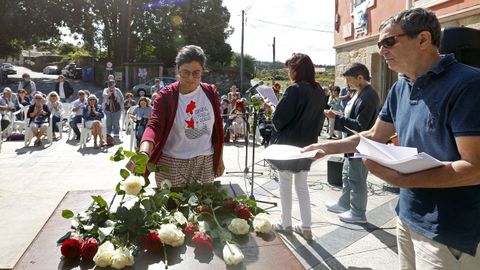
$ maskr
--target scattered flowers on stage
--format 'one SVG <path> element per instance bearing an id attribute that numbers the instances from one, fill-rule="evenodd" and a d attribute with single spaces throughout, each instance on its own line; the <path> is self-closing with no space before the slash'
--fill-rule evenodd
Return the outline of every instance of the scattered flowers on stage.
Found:
<path id="1" fill-rule="evenodd" d="M 271 233 L 272 229 L 268 214 L 245 196 L 229 197 L 219 183 L 207 184 L 200 184 L 193 180 L 188 183 L 186 188 L 179 191 L 170 190 L 171 184 L 166 180 L 157 191 L 144 190 L 150 184 L 148 178 L 144 178 L 145 166 L 151 171 L 162 169 L 148 163 L 147 155 L 134 153 L 120 149 L 109 159 L 116 161 L 132 158 L 137 166 L 132 174 L 124 168 L 120 170 L 121 181 L 117 184 L 113 198 L 109 203 L 99 195 L 91 196 L 92 202 L 86 210 L 76 214 L 69 210 L 62 210 L 62 216 L 71 220 L 71 230 L 58 240 L 61 252 L 65 259 L 76 259 L 80 258 L 84 261 L 93 261 L 99 267 L 111 267 L 118 269 L 133 265 L 136 257 L 141 251 L 162 255 L 166 269 L 168 264 L 167 248 L 176 248 L 185 245 L 186 240 L 195 247 L 195 253 L 212 253 L 215 247 L 223 248 L 223 259 L 227 265 L 236 265 L 244 261 L 244 256 L 236 242 L 236 237 L 244 237 L 253 229 L 256 233 L 266 234 Z"/>

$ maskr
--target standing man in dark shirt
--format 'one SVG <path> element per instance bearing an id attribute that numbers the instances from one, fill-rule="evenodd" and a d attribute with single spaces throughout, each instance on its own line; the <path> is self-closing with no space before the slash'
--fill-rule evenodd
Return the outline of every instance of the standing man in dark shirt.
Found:
<path id="1" fill-rule="evenodd" d="M 382 110 L 373 128 L 361 134 L 367 138 L 384 143 L 396 132 L 400 146 L 414 147 L 440 160 L 451 162 L 443 166 L 428 170 L 405 175 L 368 160 L 364 161 L 370 172 L 389 183 L 401 188 L 397 211 L 399 217 L 397 222 L 397 238 L 400 269 L 447 269 L 478 270 L 480 263 L 480 134 L 480 70 L 457 62 L 452 55 L 441 56 L 438 52 L 441 39 L 441 26 L 434 13 L 424 9 L 418 8 L 404 11 L 388 19 L 381 24 L 378 46 L 390 69 L 403 74 L 392 87 Z M 352 136 L 346 139 L 321 145 L 315 144 L 304 149 L 322 149 L 328 154 L 354 151 L 359 142 L 359 136 Z"/>
<path id="2" fill-rule="evenodd" d="M 380 105 L 378 94 L 369 83 L 370 79 L 370 75 L 366 66 L 360 63 L 353 63 L 342 75 L 346 78 L 348 87 L 357 90 L 347 104 L 344 116 L 332 110 L 325 110 L 326 117 L 335 121 L 334 129 L 344 132 L 349 136 L 353 135 L 352 130 L 358 132 L 364 131 L 370 129 L 374 124 L 377 118 Z M 353 152 L 345 155 L 342 173 L 342 181 L 343 183 L 342 194 L 337 202 L 326 205 L 328 210 L 332 212 L 339 213 L 339 219 L 344 222 L 351 223 L 366 223 L 367 189 L 367 179 L 368 171 L 361 159 L 353 158 Z"/>
<path id="3" fill-rule="evenodd" d="M 74 92 L 73 88 L 69 82 L 67 81 L 65 81 L 65 79 L 63 75 L 59 75 L 57 83 L 55 85 L 55 93 L 56 91 L 60 98 L 61 103 L 62 102 L 70 102 L 70 99 Z"/>

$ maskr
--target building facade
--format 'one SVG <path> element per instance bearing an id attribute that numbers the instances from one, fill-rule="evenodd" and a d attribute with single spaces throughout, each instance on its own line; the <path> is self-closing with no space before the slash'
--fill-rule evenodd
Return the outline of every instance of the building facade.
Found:
<path id="1" fill-rule="evenodd" d="M 386 98 L 389 89 L 398 78 L 398 74 L 390 70 L 383 59 L 378 53 L 378 49 L 377 45 L 379 33 L 379 27 L 384 20 L 397 13 L 410 8 L 420 7 L 427 8 L 435 12 L 443 28 L 449 27 L 462 26 L 468 27 L 476 29 L 480 29 L 480 0 L 336 0 L 335 11 L 335 20 L 334 47 L 336 51 L 336 85 L 346 86 L 345 80 L 341 75 L 345 69 L 350 63 L 357 62 L 365 64 L 370 69 L 372 80 L 372 86 L 377 90 L 382 101 Z"/>

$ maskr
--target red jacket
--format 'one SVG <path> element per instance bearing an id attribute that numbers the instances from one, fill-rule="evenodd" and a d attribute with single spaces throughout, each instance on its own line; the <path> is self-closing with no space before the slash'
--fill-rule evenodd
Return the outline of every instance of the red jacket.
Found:
<path id="1" fill-rule="evenodd" d="M 178 105 L 179 93 L 179 82 L 175 82 L 165 87 L 158 92 L 158 96 L 155 100 L 150 120 L 149 120 L 142 138 L 142 141 L 149 141 L 153 143 L 153 149 L 150 154 L 150 162 L 156 164 L 162 155 L 164 147 L 173 125 Z M 218 94 L 215 86 L 204 83 L 199 84 L 212 104 L 215 120 L 212 133 L 212 144 L 214 151 L 214 170 L 216 171 L 219 165 L 223 149 L 223 121 L 220 112 L 220 103 Z"/>

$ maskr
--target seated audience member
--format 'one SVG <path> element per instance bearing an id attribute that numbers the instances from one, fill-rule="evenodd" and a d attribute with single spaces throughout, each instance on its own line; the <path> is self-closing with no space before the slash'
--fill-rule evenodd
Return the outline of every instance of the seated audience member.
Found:
<path id="1" fill-rule="evenodd" d="M 55 138 L 55 132 L 62 132 L 62 131 L 58 129 L 57 123 L 61 120 L 61 116 L 63 112 L 63 106 L 61 102 L 59 100 L 59 95 L 54 91 L 53 91 L 49 93 L 47 100 L 47 105 L 52 115 L 52 127 L 50 127 L 52 130 L 53 138 Z"/>
<path id="2" fill-rule="evenodd" d="M 19 105 L 22 105 L 19 107 L 27 107 L 31 105 L 31 100 L 27 93 L 24 89 L 20 89 L 17 94 L 18 100 Z M 20 113 L 16 115 L 17 120 L 21 120 L 20 121 L 24 120 L 24 114 L 22 113 Z"/>
<path id="3" fill-rule="evenodd" d="M 235 105 L 235 109 L 232 110 L 230 114 L 230 118 L 232 122 L 231 125 L 231 129 L 233 133 L 233 141 L 236 142 L 239 136 L 240 137 L 244 137 L 246 132 L 246 120 L 245 109 L 243 99 L 242 101 L 241 99 L 236 101 Z"/>
<path id="4" fill-rule="evenodd" d="M 1 98 L 4 100 L 8 107 L 8 110 L 12 112 L 16 111 L 16 110 L 20 109 L 20 104 L 19 104 L 17 96 L 15 95 L 9 87 L 5 87 Z"/>
<path id="5" fill-rule="evenodd" d="M 97 149 L 104 145 L 104 140 L 102 137 L 102 120 L 104 116 L 102 106 L 98 102 L 98 98 L 92 93 L 88 98 L 88 102 L 87 106 L 83 108 L 83 117 L 85 121 L 85 128 L 91 129 L 94 140 L 94 148 Z M 100 146 L 98 145 L 97 140 L 100 136 Z"/>
<path id="6" fill-rule="evenodd" d="M 133 98 L 133 94 L 129 92 L 125 94 L 124 109 L 125 112 L 129 110 L 127 109 L 131 109 L 129 108 L 138 104 L 137 103 Z"/>
<path id="7" fill-rule="evenodd" d="M 134 117 L 136 125 L 135 127 L 137 144 L 136 144 L 138 149 L 138 145 L 139 146 L 148 121 L 150 118 L 152 111 L 152 107 L 150 107 L 149 100 L 145 97 L 141 97 L 139 100 L 139 106 L 135 108 L 133 112 L 132 113 L 132 117 Z"/>
<path id="8" fill-rule="evenodd" d="M 80 138 L 80 131 L 78 128 L 77 124 L 79 124 L 82 122 L 83 114 L 83 109 L 87 106 L 87 102 L 85 90 L 81 90 L 77 92 L 78 98 L 78 99 L 73 102 L 72 111 L 75 114 L 69 123 L 70 126 L 76 135 L 75 140 L 79 140 Z"/>
<path id="9" fill-rule="evenodd" d="M 29 126 L 33 134 L 36 139 L 34 145 L 39 147 L 41 144 L 41 137 L 46 134 L 48 126 L 50 114 L 50 111 L 48 107 L 45 103 L 44 98 L 39 92 L 34 95 L 34 103 L 29 106 L 28 112 L 29 122 Z"/>

